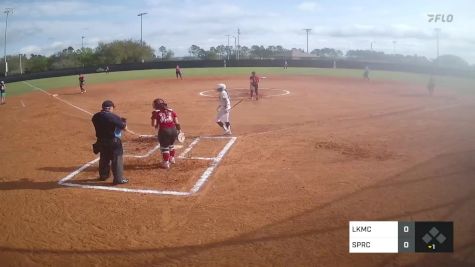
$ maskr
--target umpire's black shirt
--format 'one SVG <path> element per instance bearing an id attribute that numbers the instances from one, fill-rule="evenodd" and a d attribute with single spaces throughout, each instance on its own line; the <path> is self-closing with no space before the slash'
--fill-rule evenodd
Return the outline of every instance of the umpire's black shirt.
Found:
<path id="1" fill-rule="evenodd" d="M 119 116 L 113 113 L 108 111 L 103 110 L 93 115 L 92 120 L 94 125 L 96 133 L 96 137 L 100 140 L 110 140 L 116 138 L 114 133 L 116 128 L 123 130 L 126 126 Z"/>

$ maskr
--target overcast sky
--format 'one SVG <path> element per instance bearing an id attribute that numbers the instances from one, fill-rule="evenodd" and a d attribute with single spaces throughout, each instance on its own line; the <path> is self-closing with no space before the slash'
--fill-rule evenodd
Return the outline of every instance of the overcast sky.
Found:
<path id="1" fill-rule="evenodd" d="M 346 51 L 350 49 L 369 49 L 373 41 L 373 49 L 389 53 L 416 54 L 434 58 L 436 54 L 436 46 L 434 28 L 441 28 L 440 54 L 455 54 L 475 65 L 475 0 L 410 0 L 388 1 L 366 0 L 351 1 L 333 0 L 300 1 L 280 0 L 241 0 L 237 1 L 219 0 L 138 0 L 133 1 L 117 0 L 103 1 L 81 0 L 62 1 L 56 0 L 33 1 L 19 0 L 0 0 L 0 9 L 7 7 L 14 7 L 14 13 L 8 17 L 8 33 L 7 54 L 21 53 L 50 54 L 70 46 L 76 49 L 81 47 L 81 36 L 85 36 L 84 46 L 94 48 L 100 40 L 106 42 L 118 39 L 140 39 L 140 18 L 136 15 L 141 12 L 148 12 L 143 18 L 143 39 L 155 49 L 163 45 L 174 51 L 176 56 L 187 55 L 188 48 L 193 44 L 206 48 L 228 43 L 225 34 L 236 35 L 238 26 L 241 30 L 240 45 L 281 45 L 287 48 L 306 48 L 305 28 L 313 29 L 309 37 L 309 51 L 316 48 L 331 47 Z M 428 14 L 452 14 L 454 19 L 451 23 L 428 23 Z M 1 13 L 0 18 L 0 36 L 3 37 L 5 14 Z M 3 38 L 0 46 L 3 51 Z"/>

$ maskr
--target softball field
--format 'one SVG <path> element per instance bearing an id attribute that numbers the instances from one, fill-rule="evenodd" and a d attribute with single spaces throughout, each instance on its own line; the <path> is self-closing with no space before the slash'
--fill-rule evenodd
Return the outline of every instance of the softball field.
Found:
<path id="1" fill-rule="evenodd" d="M 288 72 L 257 69 L 258 75 L 268 77 L 260 82 L 262 97 L 259 101 L 248 101 L 248 69 L 214 75 L 212 70 L 201 70 L 200 75 L 184 69 L 184 80 L 175 80 L 174 74 L 127 79 L 124 73 L 111 73 L 109 82 L 93 82 L 108 74 L 86 75 L 86 93 L 80 95 L 76 76 L 57 78 L 57 86 L 47 86 L 44 80 L 22 82 L 11 85 L 6 105 L 0 107 L 0 266 L 70 265 L 121 266 L 264 266 L 475 266 L 475 81 L 461 83 L 439 82 L 433 97 L 429 96 L 421 78 L 392 80 L 375 71 L 376 80 L 364 81 L 360 72 L 346 75 L 319 75 L 293 69 Z M 455 252 L 443 254 L 348 254 L 348 222 L 352 220 L 428 221 L 432 220 L 455 221 Z M 128 185 L 112 186 L 111 181 L 99 182 L 96 161 L 91 146 L 95 139 L 91 116 L 105 99 L 114 100 L 116 113 L 128 119 L 129 132 L 124 132 L 125 176 L 131 181 Z M 178 151 L 180 157 L 170 170 L 158 169 L 160 157 L 150 124 L 151 104 L 155 97 L 164 98 L 177 113 L 187 138 Z M 223 82 L 227 84 L 233 102 L 245 99 L 230 112 L 234 136 L 224 138 L 214 121 L 217 103 L 212 87 Z M 11 95 L 15 89 L 32 92 Z"/>

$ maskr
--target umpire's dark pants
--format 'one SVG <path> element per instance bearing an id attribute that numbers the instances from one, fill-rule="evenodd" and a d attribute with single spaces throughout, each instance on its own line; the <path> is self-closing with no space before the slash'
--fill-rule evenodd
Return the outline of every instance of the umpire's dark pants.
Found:
<path id="1" fill-rule="evenodd" d="M 114 178 L 113 183 L 121 183 L 124 178 L 123 175 L 123 149 L 121 141 L 119 138 L 115 138 L 111 140 L 97 140 L 101 147 L 100 153 L 99 168 L 99 173 L 100 179 L 105 180 L 110 176 L 110 171 L 112 168 L 112 173 Z"/>

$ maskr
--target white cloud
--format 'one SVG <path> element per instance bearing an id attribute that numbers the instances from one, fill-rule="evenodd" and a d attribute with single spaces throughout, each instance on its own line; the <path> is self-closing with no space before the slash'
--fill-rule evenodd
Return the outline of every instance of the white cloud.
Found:
<path id="1" fill-rule="evenodd" d="M 304 11 L 315 11 L 319 8 L 318 7 L 317 3 L 313 2 L 301 2 L 297 7 L 299 10 Z"/>
<path id="2" fill-rule="evenodd" d="M 19 50 L 21 54 L 28 54 L 26 55 L 33 54 L 39 54 L 41 53 L 43 49 L 41 47 L 34 45 L 31 45 L 24 47 Z"/>

